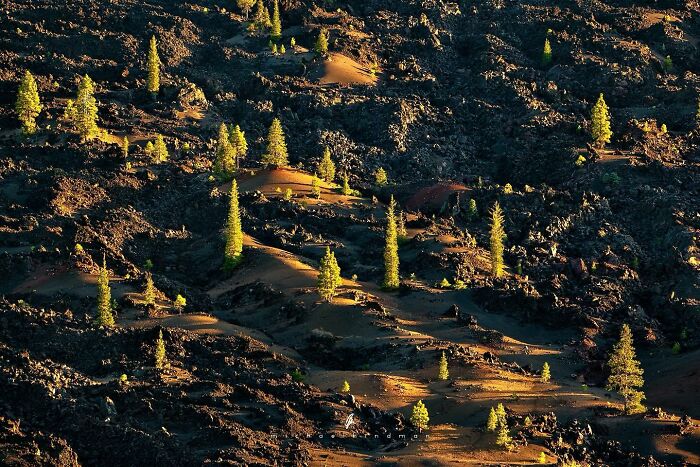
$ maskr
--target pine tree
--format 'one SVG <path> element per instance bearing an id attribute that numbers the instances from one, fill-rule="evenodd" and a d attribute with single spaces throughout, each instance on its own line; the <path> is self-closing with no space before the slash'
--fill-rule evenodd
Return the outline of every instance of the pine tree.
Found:
<path id="1" fill-rule="evenodd" d="M 545 454 L 544 452 L 540 452 L 537 462 L 540 464 L 545 464 L 547 463 L 547 459 Z"/>
<path id="2" fill-rule="evenodd" d="M 236 156 L 237 156 L 235 147 L 231 144 L 229 131 L 224 123 L 221 123 L 219 130 L 217 145 L 216 156 L 214 164 L 214 170 L 219 176 L 226 177 L 232 176 L 234 172 L 236 163 Z"/>
<path id="3" fill-rule="evenodd" d="M 326 145 L 322 159 L 318 166 L 318 172 L 322 179 L 328 182 L 332 182 L 334 179 L 336 170 L 335 165 L 331 157 L 330 149 Z"/>
<path id="4" fill-rule="evenodd" d="M 627 324 L 623 324 L 621 331 L 619 342 L 614 345 L 613 350 L 608 363 L 611 372 L 607 382 L 607 390 L 616 390 L 623 398 L 625 402 L 625 411 L 628 413 L 634 413 L 641 412 L 645 410 L 641 403 L 645 397 L 643 392 L 637 389 L 642 387 L 644 383 L 643 376 L 643 371 L 636 357 L 631 330 Z"/>
<path id="5" fill-rule="evenodd" d="M 263 0 L 258 0 L 256 4 L 256 11 L 255 16 L 254 23 L 257 29 L 262 30 L 267 27 L 265 19 L 265 9 L 264 5 Z"/>
<path id="6" fill-rule="evenodd" d="M 237 0 L 237 5 L 245 14 L 245 21 L 248 21 L 249 13 L 256 1 L 257 0 Z"/>
<path id="7" fill-rule="evenodd" d="M 664 60 L 663 64 L 663 68 L 666 73 L 670 73 L 672 70 L 673 66 L 672 61 L 670 55 L 667 55 Z"/>
<path id="8" fill-rule="evenodd" d="M 282 36 L 282 26 L 280 16 L 278 0 L 273 0 L 273 11 L 271 20 L 272 24 L 270 31 L 270 38 L 276 42 L 280 40 Z"/>
<path id="9" fill-rule="evenodd" d="M 70 111 L 66 111 L 76 130 L 84 140 L 93 139 L 98 134 L 97 119 L 97 104 L 94 95 L 94 83 L 87 74 L 81 80 L 78 88 L 76 100 L 70 104 Z"/>
<path id="10" fill-rule="evenodd" d="M 124 136 L 122 142 L 121 149 L 122 147 L 122 154 L 124 158 L 128 157 L 129 153 L 129 141 L 127 136 Z"/>
<path id="11" fill-rule="evenodd" d="M 146 272 L 146 282 L 144 291 L 143 295 L 145 304 L 151 306 L 156 306 L 156 296 L 155 287 L 153 281 L 151 272 Z"/>
<path id="12" fill-rule="evenodd" d="M 111 290 L 109 284 L 109 278 L 108 271 L 106 267 L 106 261 L 103 256 L 103 264 L 100 269 L 97 281 L 97 312 L 96 325 L 110 327 L 116 325 L 112 311 L 111 296 Z"/>
<path id="13" fill-rule="evenodd" d="M 438 379 L 441 380 L 447 380 L 449 377 L 448 367 L 448 363 L 444 352 L 442 352 L 441 357 L 439 362 Z"/>
<path id="14" fill-rule="evenodd" d="M 153 143 L 154 142 L 148 141 L 144 149 L 145 154 L 150 157 L 152 156 L 154 151 L 154 147 Z"/>
<path id="15" fill-rule="evenodd" d="M 612 134 L 610 127 L 610 117 L 609 110 L 602 93 L 601 93 L 597 101 L 592 110 L 591 118 L 592 122 L 591 131 L 594 144 L 602 148 L 606 143 L 610 143 L 610 141 Z"/>
<path id="16" fill-rule="evenodd" d="M 468 211 L 468 216 L 469 220 L 471 220 L 475 219 L 478 215 L 477 205 L 476 201 L 473 198 L 469 200 Z"/>
<path id="17" fill-rule="evenodd" d="M 331 302 L 338 286 L 342 285 L 342 280 L 340 276 L 340 269 L 334 254 L 327 246 L 325 255 L 322 259 L 320 264 L 317 285 L 318 291 L 321 298 L 329 302 Z"/>
<path id="18" fill-rule="evenodd" d="M 552 52 L 550 42 L 548 38 L 545 39 L 545 40 L 542 57 L 542 65 L 547 66 L 551 63 L 552 59 Z"/>
<path id="19" fill-rule="evenodd" d="M 155 367 L 159 370 L 164 369 L 166 364 L 166 354 L 165 345 L 161 329 L 159 331 L 158 337 L 156 341 L 154 353 Z"/>
<path id="20" fill-rule="evenodd" d="M 498 431 L 496 440 L 496 444 L 499 446 L 508 447 L 512 441 L 510 437 L 508 428 L 506 424 L 499 424 Z"/>
<path id="21" fill-rule="evenodd" d="M 187 303 L 186 298 L 179 294 L 178 294 L 175 299 L 173 303 L 174 308 L 178 311 L 181 312 L 185 307 Z"/>
<path id="22" fill-rule="evenodd" d="M 157 46 L 156 38 L 153 35 L 150 40 L 148 57 L 147 62 L 147 71 L 148 75 L 147 82 L 147 89 L 149 93 L 158 94 L 160 87 L 160 61 Z"/>
<path id="23" fill-rule="evenodd" d="M 349 393 L 350 391 L 350 386 L 347 380 L 344 380 L 344 381 L 341 387 L 340 392 L 345 393 Z"/>
<path id="24" fill-rule="evenodd" d="M 428 411 L 421 399 L 420 399 L 413 407 L 411 416 L 410 417 L 410 422 L 417 428 L 421 431 L 428 427 L 429 420 L 429 416 Z"/>
<path id="25" fill-rule="evenodd" d="M 378 186 L 383 186 L 387 185 L 388 181 L 387 174 L 385 170 L 381 167 L 375 172 L 375 181 Z"/>
<path id="26" fill-rule="evenodd" d="M 162 135 L 158 134 L 155 139 L 153 144 L 152 157 L 155 163 L 166 162 L 169 156 L 168 150 Z"/>
<path id="27" fill-rule="evenodd" d="M 321 197 L 321 193 L 320 180 L 314 172 L 311 183 L 311 193 L 312 197 L 316 198 L 320 198 Z"/>
<path id="28" fill-rule="evenodd" d="M 504 228 L 504 218 L 503 213 L 498 202 L 496 202 L 491 213 L 490 249 L 491 255 L 491 272 L 494 277 L 501 277 L 504 272 L 503 256 L 504 250 L 503 242 L 506 236 Z"/>
<path id="29" fill-rule="evenodd" d="M 406 224 L 406 217 L 404 212 L 403 211 L 399 211 L 397 218 L 397 233 L 399 238 L 404 239 L 407 237 L 407 232 L 405 222 Z"/>
<path id="30" fill-rule="evenodd" d="M 544 362 L 543 367 L 541 373 L 541 380 L 543 383 L 547 383 L 551 380 L 550 368 L 547 362 Z"/>
<path id="31" fill-rule="evenodd" d="M 234 125 L 229 130 L 229 140 L 231 144 L 235 149 L 236 153 L 236 168 L 239 168 L 240 160 L 245 158 L 247 154 L 248 149 L 248 145 L 245 136 L 245 132 L 241 131 L 240 125 Z"/>
<path id="32" fill-rule="evenodd" d="M 19 120 L 22 125 L 22 134 L 29 135 L 33 134 L 37 131 L 36 120 L 42 109 L 35 79 L 29 71 L 26 70 L 19 87 L 15 107 Z"/>
<path id="33" fill-rule="evenodd" d="M 498 418 L 495 411 L 493 407 L 491 407 L 489 413 L 486 424 L 486 427 L 487 431 L 491 432 L 495 432 L 498 424 Z"/>
<path id="34" fill-rule="evenodd" d="M 343 184 L 341 189 L 341 193 L 346 196 L 352 195 L 352 191 L 349 185 L 349 182 L 347 174 L 343 174 Z"/>
<path id="35" fill-rule="evenodd" d="M 240 215 L 238 189 L 237 181 L 234 179 L 231 186 L 229 211 L 226 229 L 226 240 L 224 264 L 225 269 L 230 270 L 240 263 L 242 258 L 243 242 L 243 235 Z"/>
<path id="36" fill-rule="evenodd" d="M 328 35 L 326 29 L 321 29 L 315 43 L 314 49 L 317 53 L 321 55 L 325 55 L 328 51 Z"/>
<path id="37" fill-rule="evenodd" d="M 387 221 L 385 235 L 385 246 L 384 253 L 385 273 L 383 285 L 384 289 L 395 289 L 399 287 L 399 268 L 398 241 L 396 229 L 395 211 L 395 202 L 392 194 L 387 211 Z"/>
<path id="38" fill-rule="evenodd" d="M 278 167 L 288 165 L 288 156 L 284 133 L 279 119 L 275 118 L 272 123 L 269 130 L 268 137 L 267 151 L 262 158 L 262 163 L 267 166 Z"/>
<path id="39" fill-rule="evenodd" d="M 502 403 L 499 403 L 495 411 L 497 418 L 499 426 L 503 425 L 507 425 L 507 421 L 506 414 L 504 407 Z"/>

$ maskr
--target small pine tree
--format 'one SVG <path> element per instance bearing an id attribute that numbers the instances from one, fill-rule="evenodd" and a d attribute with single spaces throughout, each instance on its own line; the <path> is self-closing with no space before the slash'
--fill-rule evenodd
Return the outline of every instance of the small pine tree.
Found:
<path id="1" fill-rule="evenodd" d="M 540 452 L 537 462 L 540 464 L 546 464 L 547 462 L 547 458 L 544 452 Z"/>
<path id="2" fill-rule="evenodd" d="M 544 362 L 543 367 L 541 373 L 541 382 L 546 383 L 547 383 L 551 380 L 550 368 L 547 362 Z"/>
<path id="3" fill-rule="evenodd" d="M 311 183 L 311 193 L 312 197 L 316 198 L 320 198 L 321 197 L 321 193 L 320 180 L 314 172 Z"/>
<path id="4" fill-rule="evenodd" d="M 614 345 L 612 353 L 608 362 L 611 371 L 607 381 L 607 390 L 616 390 L 623 398 L 625 402 L 625 411 L 628 413 L 636 413 L 644 411 L 641 401 L 645 398 L 644 393 L 637 389 L 642 387 L 644 383 L 643 376 L 643 371 L 636 357 L 631 330 L 627 324 L 623 324 L 619 342 Z"/>
<path id="5" fill-rule="evenodd" d="M 489 413 L 486 424 L 486 427 L 487 431 L 491 432 L 495 432 L 498 425 L 498 418 L 496 413 L 493 407 L 491 407 Z"/>
<path id="6" fill-rule="evenodd" d="M 399 237 L 399 238 L 404 239 L 407 237 L 406 222 L 406 217 L 404 212 L 403 211 L 399 211 L 397 218 L 397 233 Z"/>
<path id="7" fill-rule="evenodd" d="M 153 94 L 158 94 L 160 87 L 160 61 L 157 46 L 156 38 L 153 35 L 150 40 L 147 64 L 147 71 L 148 75 L 147 82 L 147 91 Z"/>
<path id="8" fill-rule="evenodd" d="M 398 244 L 398 240 L 396 228 L 395 211 L 395 202 L 392 194 L 387 211 L 387 221 L 385 235 L 385 246 L 384 253 L 385 273 L 383 285 L 384 289 L 395 289 L 399 287 L 399 267 Z"/>
<path id="9" fill-rule="evenodd" d="M 22 126 L 22 130 L 23 134 L 28 135 L 34 134 L 37 130 L 36 119 L 42 110 L 36 82 L 33 76 L 29 71 L 26 71 L 19 86 L 15 108 L 19 120 Z"/>
<path id="10" fill-rule="evenodd" d="M 501 277 L 504 272 L 504 266 L 503 259 L 504 247 L 503 242 L 506 236 L 504 228 L 504 218 L 503 213 L 498 202 L 496 202 L 491 213 L 490 249 L 491 255 L 491 272 L 494 277 Z"/>
<path id="11" fill-rule="evenodd" d="M 511 444 L 512 440 L 509 434 L 508 428 L 506 424 L 499 424 L 498 431 L 496 440 L 496 444 L 499 446 L 507 447 Z"/>
<path id="12" fill-rule="evenodd" d="M 284 54 L 286 53 L 286 49 L 284 45 L 285 44 L 281 44 L 279 47 L 279 52 L 280 54 Z"/>
<path id="13" fill-rule="evenodd" d="M 271 52 L 273 55 L 277 55 L 278 53 L 278 48 L 276 43 L 272 43 L 271 46 Z"/>
<path id="14" fill-rule="evenodd" d="M 143 295 L 145 304 L 151 306 L 155 306 L 156 302 L 156 298 L 155 287 L 153 281 L 151 272 L 146 272 L 146 282 L 144 291 Z"/>
<path id="15" fill-rule="evenodd" d="M 352 195 L 352 191 L 349 185 L 349 182 L 347 174 L 343 174 L 343 182 L 341 190 L 341 193 L 346 196 Z"/>
<path id="16" fill-rule="evenodd" d="M 350 391 L 350 386 L 347 380 L 344 380 L 344 381 L 341 387 L 340 392 L 345 393 L 349 393 Z"/>
<path id="17" fill-rule="evenodd" d="M 525 427 L 530 427 L 532 424 L 532 422 L 529 416 L 526 416 L 523 423 Z"/>
<path id="18" fill-rule="evenodd" d="M 145 146 L 144 151 L 147 156 L 151 157 L 153 153 L 154 149 L 154 147 L 153 142 L 149 141 Z"/>
<path id="19" fill-rule="evenodd" d="M 664 60 L 663 63 L 663 69 L 666 73 L 670 73 L 672 70 L 673 66 L 672 61 L 670 55 L 667 55 Z"/>
<path id="20" fill-rule="evenodd" d="M 549 38 L 546 38 L 545 40 L 542 57 L 542 62 L 543 66 L 547 66 L 551 64 L 552 58 L 552 52 L 550 43 Z"/>
<path id="21" fill-rule="evenodd" d="M 100 269 L 97 281 L 97 312 L 96 325 L 110 327 L 115 325 L 114 317 L 112 312 L 111 291 L 109 284 L 109 275 L 106 266 L 106 261 L 103 256 L 103 264 Z"/>
<path id="22" fill-rule="evenodd" d="M 267 166 L 278 167 L 288 165 L 288 156 L 284 133 L 279 119 L 275 118 L 272 123 L 269 130 L 268 137 L 267 150 L 262 159 L 262 163 Z"/>
<path id="23" fill-rule="evenodd" d="M 288 201 L 292 199 L 293 193 L 292 189 L 287 187 L 283 195 L 284 199 Z"/>
<path id="24" fill-rule="evenodd" d="M 231 145 L 235 148 L 236 156 L 236 168 L 240 167 L 239 166 L 240 160 L 245 158 L 247 154 L 248 149 L 248 145 L 245 136 L 245 132 L 241 131 L 240 125 L 234 125 L 229 130 L 229 138 Z"/>
<path id="25" fill-rule="evenodd" d="M 292 37 L 290 41 L 290 47 L 295 48 L 296 46 L 296 41 L 294 37 Z"/>
<path id="26" fill-rule="evenodd" d="M 591 131 L 594 144 L 599 147 L 604 147 L 605 144 L 610 142 L 612 135 L 610 124 L 611 124 L 609 110 L 602 93 L 601 93 L 597 101 L 592 110 L 591 121 L 592 119 Z"/>
<path id="27" fill-rule="evenodd" d="M 428 427 L 429 420 L 429 416 L 428 411 L 421 399 L 413 407 L 411 416 L 410 417 L 410 422 L 421 432 Z"/>
<path id="28" fill-rule="evenodd" d="M 477 218 L 478 214 L 477 205 L 476 201 L 473 198 L 469 200 L 468 209 L 468 216 L 469 220 L 473 220 L 473 219 Z"/>
<path id="29" fill-rule="evenodd" d="M 240 263 L 242 258 L 243 242 L 243 235 L 240 215 L 238 189 L 237 181 L 234 179 L 231 186 L 229 211 L 226 229 L 226 241 L 224 263 L 224 269 L 230 270 Z"/>
<path id="30" fill-rule="evenodd" d="M 282 36 L 282 25 L 280 17 L 279 7 L 278 0 L 273 0 L 273 10 L 271 22 L 270 37 L 272 40 L 276 42 L 280 40 Z"/>
<path id="31" fill-rule="evenodd" d="M 442 352 L 441 357 L 439 362 L 438 379 L 441 380 L 446 380 L 449 378 L 448 363 L 444 352 Z"/>
<path id="32" fill-rule="evenodd" d="M 263 0 L 258 0 L 256 4 L 256 10 L 254 22 L 255 25 L 258 30 L 262 30 L 267 27 L 265 15 L 266 11 L 264 5 Z"/>
<path id="33" fill-rule="evenodd" d="M 342 280 L 340 276 L 340 269 L 334 254 L 327 246 L 325 255 L 322 259 L 320 264 L 317 284 L 319 295 L 326 301 L 331 302 L 338 286 L 342 285 Z"/>
<path id="34" fill-rule="evenodd" d="M 323 55 L 327 54 L 328 50 L 328 34 L 325 28 L 320 30 L 314 46 L 314 49 L 318 54 Z"/>
<path id="35" fill-rule="evenodd" d="M 495 411 L 498 421 L 499 426 L 502 425 L 507 425 L 507 421 L 506 414 L 504 407 L 502 403 L 499 403 Z"/>
<path id="36" fill-rule="evenodd" d="M 174 308 L 180 312 L 184 309 L 187 303 L 186 298 L 179 294 L 178 294 L 175 299 L 173 303 Z"/>
<path id="37" fill-rule="evenodd" d="M 380 186 L 384 186 L 387 185 L 388 181 L 387 174 L 385 170 L 381 167 L 375 172 L 375 181 L 376 185 Z"/>
<path id="38" fill-rule="evenodd" d="M 237 156 L 235 147 L 231 144 L 229 131 L 224 123 L 221 123 L 218 137 L 216 155 L 214 165 L 214 170 L 219 176 L 228 177 L 233 175 L 235 169 Z"/>
<path id="39" fill-rule="evenodd" d="M 157 338 L 155 346 L 154 353 L 155 367 L 159 370 L 164 369 L 166 364 L 166 354 L 165 345 L 162 333 L 162 330 L 159 330 L 158 338 Z"/>
<path id="40" fill-rule="evenodd" d="M 124 136 L 122 142 L 121 149 L 122 147 L 122 154 L 124 158 L 128 157 L 129 153 L 129 141 L 127 136 Z"/>
<path id="41" fill-rule="evenodd" d="M 168 157 L 169 157 L 168 150 L 162 135 L 158 134 L 155 139 L 153 145 L 153 149 L 151 154 L 154 162 L 158 163 L 167 161 Z"/>
<path id="42" fill-rule="evenodd" d="M 98 134 L 97 119 L 97 104 L 94 95 L 94 83 L 88 75 L 84 75 L 79 84 L 76 100 L 71 102 L 66 111 L 68 117 L 72 122 L 76 130 L 85 141 L 93 138 Z"/>
<path id="43" fill-rule="evenodd" d="M 334 179 L 336 170 L 335 165 L 331 157 L 330 149 L 326 145 L 322 159 L 318 166 L 318 172 L 321 178 L 327 182 L 332 182 Z"/>
<path id="44" fill-rule="evenodd" d="M 237 6 L 244 12 L 245 16 L 245 21 L 248 21 L 249 13 L 256 1 L 257 0 L 237 0 Z"/>

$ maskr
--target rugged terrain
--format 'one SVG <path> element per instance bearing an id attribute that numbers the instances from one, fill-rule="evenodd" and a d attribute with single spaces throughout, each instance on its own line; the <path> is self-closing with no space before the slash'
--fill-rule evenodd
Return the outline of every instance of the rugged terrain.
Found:
<path id="1" fill-rule="evenodd" d="M 293 36 L 299 46 L 272 56 L 266 36 L 250 35 L 234 1 L 7 0 L 0 7 L 0 346 L 0 460 L 6 465 L 191 465 L 534 464 L 542 451 L 550 464 L 571 460 L 594 465 L 700 465 L 700 127 L 698 123 L 700 7 L 696 2 L 555 2 L 491 0 L 280 1 L 285 45 Z M 229 185 L 210 176 L 220 122 L 240 124 L 251 148 L 238 174 L 245 235 L 244 262 L 231 274 L 221 270 Z M 644 371 L 647 414 L 621 416 L 619 396 L 605 391 L 606 358 L 622 323 L 631 325 Z M 81 76 L 87 73 L 96 81 L 101 137 L 85 144 L 59 119 Z M 407 214 L 407 238 L 400 248 L 402 287 L 397 293 L 381 290 L 384 215 L 391 194 Z M 23 139 L 13 110 L 17 86 L 26 68 L 35 75 L 44 107 L 36 136 Z M 310 198 L 311 178 L 325 146 L 330 147 L 340 172 L 347 172 L 358 196 L 342 196 L 334 184 L 323 184 L 321 200 Z M 94 327 L 96 274 L 104 254 L 111 276 L 119 326 L 111 330 Z M 490 277 L 488 211 L 497 199 L 506 214 L 506 278 Z M 332 304 L 321 302 L 315 290 L 318 263 L 327 244 L 333 247 L 345 282 Z M 259 167 L 269 124 L 279 116 L 287 136 L 291 167 L 272 170 Z M 590 110 L 603 92 L 612 114 L 613 141 L 603 150 L 590 146 Z M 490 406 L 505 404 L 517 447 L 505 453 L 483 429 Z M 147 44 L 152 34 L 159 39 L 163 88 L 155 101 L 144 91 Z M 419 435 L 407 421 L 412 405 L 421 398 L 429 408 L 431 428 Z M 156 133 L 164 134 L 171 158 L 155 166 L 143 149 Z M 159 295 L 157 307 L 145 307 L 141 296 L 148 259 Z M 162 329 L 170 366 L 162 374 L 153 368 L 153 344 Z M 326 61 L 310 51 L 321 26 L 330 31 L 330 55 Z M 437 361 L 443 350 L 450 364 L 450 381 L 437 381 Z M 388 170 L 389 186 L 376 187 L 373 174 L 379 166 Z M 545 360 L 552 366 L 552 382 L 542 384 L 537 375 Z M 552 64 L 540 63 L 545 37 L 553 44 Z M 465 281 L 466 290 L 440 288 L 441 279 Z M 133 143 L 125 160 L 118 145 L 124 135 Z M 172 305 L 177 293 L 188 299 L 181 314 Z M 468 215 L 469 199 L 477 201 L 478 216 Z M 286 187 L 294 191 L 293 200 L 282 199 Z M 347 379 L 351 394 L 337 392 Z"/>

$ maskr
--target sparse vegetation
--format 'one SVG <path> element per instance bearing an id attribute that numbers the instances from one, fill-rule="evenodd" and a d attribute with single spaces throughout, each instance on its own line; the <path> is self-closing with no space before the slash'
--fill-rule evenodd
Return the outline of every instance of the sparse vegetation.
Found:
<path id="1" fill-rule="evenodd" d="M 156 369 L 161 370 L 165 369 L 166 363 L 166 353 L 165 344 L 162 333 L 162 330 L 159 330 L 158 337 L 155 344 L 154 353 L 154 357 L 155 365 Z"/>
<path id="2" fill-rule="evenodd" d="M 69 100 L 64 114 L 64 118 L 71 123 L 83 140 L 88 140 L 94 138 L 98 133 L 97 119 L 98 115 L 97 102 L 94 96 L 94 83 L 88 75 L 84 75 L 79 84 L 77 94 L 75 101 Z"/>
<path id="3" fill-rule="evenodd" d="M 349 384 L 347 380 L 344 380 L 342 385 L 340 389 L 340 392 L 345 393 L 349 393 L 351 389 Z"/>
<path id="4" fill-rule="evenodd" d="M 541 378 L 540 378 L 543 383 L 547 383 L 550 381 L 551 377 L 550 368 L 548 363 L 544 361 L 543 367 L 541 373 Z"/>
<path id="5" fill-rule="evenodd" d="M 320 29 L 317 39 L 314 46 L 314 49 L 318 54 L 323 55 L 327 54 L 328 50 L 328 32 L 324 29 Z"/>
<path id="6" fill-rule="evenodd" d="M 375 181 L 376 185 L 381 186 L 386 186 L 388 182 L 387 174 L 385 170 L 381 167 L 380 166 L 375 173 Z"/>
<path id="7" fill-rule="evenodd" d="M 491 432 L 495 432 L 497 428 L 498 424 L 498 418 L 495 411 L 493 407 L 491 407 L 489 413 L 486 424 L 486 427 L 487 431 Z"/>
<path id="8" fill-rule="evenodd" d="M 151 272 L 146 272 L 145 277 L 145 286 L 143 294 L 144 299 L 144 303 L 149 306 L 156 306 L 156 295 L 155 288 Z"/>
<path id="9" fill-rule="evenodd" d="M 278 0 L 273 0 L 273 10 L 272 14 L 270 32 L 270 39 L 276 42 L 280 40 L 282 36 L 282 26 L 279 9 L 279 5 Z"/>
<path id="10" fill-rule="evenodd" d="M 237 155 L 235 146 L 231 144 L 229 132 L 225 124 L 221 122 L 217 143 L 216 156 L 214 164 L 214 172 L 221 177 L 228 177 L 232 176 L 235 170 Z"/>
<path id="11" fill-rule="evenodd" d="M 158 134 L 154 140 L 153 144 L 153 148 L 151 154 L 150 154 L 154 162 L 154 163 L 158 163 L 167 161 L 169 157 L 168 150 L 162 135 Z"/>
<path id="12" fill-rule="evenodd" d="M 542 58 L 542 62 L 543 66 L 548 66 L 551 64 L 552 60 L 552 51 L 550 42 L 548 37 L 547 37 L 544 44 Z"/>

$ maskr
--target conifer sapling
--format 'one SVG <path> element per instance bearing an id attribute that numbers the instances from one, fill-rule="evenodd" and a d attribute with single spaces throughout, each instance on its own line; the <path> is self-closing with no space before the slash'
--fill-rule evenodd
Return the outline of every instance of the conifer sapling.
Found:
<path id="1" fill-rule="evenodd" d="M 614 346 L 608 364 L 610 368 L 610 375 L 607 381 L 607 390 L 615 390 L 622 396 L 625 402 L 625 411 L 628 413 L 634 413 L 643 412 L 645 409 L 641 403 L 645 398 L 644 393 L 638 389 L 644 385 L 643 375 L 643 371 L 636 357 L 631 330 L 627 324 L 624 324 L 621 329 L 620 340 Z"/>
<path id="2" fill-rule="evenodd" d="M 387 185 L 388 181 L 387 174 L 385 170 L 381 167 L 375 172 L 375 181 L 378 186 L 383 186 Z"/>
<path id="3" fill-rule="evenodd" d="M 270 127 L 267 140 L 267 150 L 262 159 L 262 164 L 273 167 L 280 167 L 288 164 L 288 156 L 284 133 L 279 119 L 275 117 Z"/>
<path id="4" fill-rule="evenodd" d="M 103 256 L 103 264 L 100 269 L 97 281 L 97 312 L 96 325 L 110 327 L 115 325 L 114 317 L 112 312 L 111 291 L 109 284 L 109 275 L 106 266 L 106 261 Z"/>
<path id="5" fill-rule="evenodd" d="M 595 145 L 602 148 L 605 144 L 610 142 L 612 135 L 610 127 L 610 117 L 609 110 L 602 93 L 601 93 L 597 101 L 592 110 L 591 121 L 592 119 L 591 128 L 592 139 Z"/>
<path id="6" fill-rule="evenodd" d="M 15 109 L 22 127 L 23 134 L 28 135 L 34 134 L 37 128 L 36 123 L 36 119 L 42 110 L 36 82 L 33 76 L 29 71 L 25 71 L 24 75 L 20 84 L 18 91 Z"/>
<path id="7" fill-rule="evenodd" d="M 151 306 L 155 306 L 156 302 L 156 298 L 155 287 L 153 281 L 151 272 L 146 272 L 146 280 L 144 292 L 143 297 L 144 295 L 144 301 L 147 305 Z"/>
<path id="8" fill-rule="evenodd" d="M 247 154 L 248 149 L 248 145 L 245 136 L 245 132 L 241 130 L 240 125 L 234 125 L 229 130 L 229 138 L 231 145 L 235 148 L 236 156 L 236 168 L 240 167 L 239 166 L 240 160 L 245 158 Z"/>
<path id="9" fill-rule="evenodd" d="M 231 186 L 229 211 L 228 216 L 226 230 L 226 241 L 224 263 L 224 269 L 230 270 L 240 263 L 242 258 L 243 242 L 243 237 L 241 220 L 240 215 L 238 189 L 237 181 L 234 179 Z"/>
<path id="10" fill-rule="evenodd" d="M 168 150 L 162 135 L 158 134 L 155 139 L 153 145 L 153 149 L 151 155 L 155 163 L 166 162 L 169 156 Z"/>
<path id="11" fill-rule="evenodd" d="M 551 377 L 550 368 L 548 363 L 544 361 L 543 367 L 541 373 L 541 380 L 543 383 L 547 383 L 550 381 Z"/>
<path id="12" fill-rule="evenodd" d="M 316 198 L 320 198 L 321 197 L 321 193 L 320 180 L 316 174 L 314 172 L 314 174 L 311 181 L 311 193 L 312 197 Z"/>
<path id="13" fill-rule="evenodd" d="M 449 377 L 448 367 L 448 363 L 444 352 L 442 352 L 441 357 L 439 362 L 438 379 L 441 380 L 447 380 Z"/>
<path id="14" fill-rule="evenodd" d="M 336 173 L 335 165 L 331 157 L 330 149 L 326 145 L 322 159 L 318 166 L 318 172 L 321 178 L 327 182 L 332 182 L 335 177 L 335 171 Z"/>
<path id="15" fill-rule="evenodd" d="M 506 236 L 504 228 L 504 218 L 503 213 L 498 202 L 496 202 L 491 212 L 490 246 L 491 258 L 491 272 L 494 277 L 501 277 L 504 272 L 503 256 L 504 250 L 503 241 Z"/>
<path id="16" fill-rule="evenodd" d="M 270 37 L 272 40 L 276 42 L 280 40 L 282 36 L 282 26 L 280 16 L 278 0 L 273 0 L 273 10 L 271 22 Z"/>
<path id="17" fill-rule="evenodd" d="M 549 38 L 546 38 L 545 40 L 542 57 L 542 64 L 545 66 L 549 66 L 547 65 L 551 64 L 552 58 L 552 52 L 550 43 Z"/>
<path id="18" fill-rule="evenodd" d="M 350 386 L 347 380 L 344 380 L 340 390 L 340 392 L 345 393 L 349 393 L 350 391 Z"/>
<path id="19" fill-rule="evenodd" d="M 147 71 L 148 75 L 147 80 L 147 91 L 153 94 L 157 94 L 160 89 L 160 61 L 157 46 L 156 37 L 152 36 L 149 43 L 149 49 L 147 63 Z"/>
<path id="20" fill-rule="evenodd" d="M 398 241 L 395 214 L 395 202 L 392 194 L 387 211 L 387 221 L 385 235 L 385 243 L 384 256 L 385 272 L 383 284 L 384 289 L 395 289 L 399 287 L 399 268 Z"/>
<path id="21" fill-rule="evenodd" d="M 495 432 L 498 425 L 498 418 L 495 411 L 493 407 L 491 407 L 489 413 L 486 424 L 486 427 L 487 431 L 491 432 Z"/>
<path id="22" fill-rule="evenodd" d="M 421 399 L 413 407 L 412 412 L 410 418 L 410 422 L 421 432 L 428 427 L 429 420 L 429 416 L 428 411 Z"/>
<path id="23" fill-rule="evenodd" d="M 340 276 L 340 268 L 334 254 L 329 247 L 326 247 L 326 252 L 320 263 L 317 285 L 318 291 L 321 298 L 331 303 L 336 292 L 336 289 L 342 284 L 342 280 Z"/>
<path id="24" fill-rule="evenodd" d="M 326 29 L 321 29 L 315 43 L 314 49 L 317 53 L 321 55 L 325 55 L 328 51 L 328 37 Z"/>
<path id="25" fill-rule="evenodd" d="M 231 144 L 229 131 L 224 123 L 221 123 L 218 136 L 216 154 L 214 165 L 214 171 L 220 176 L 225 177 L 232 176 L 234 172 L 236 164 L 236 148 Z"/>
<path id="26" fill-rule="evenodd" d="M 164 369 L 166 364 L 166 352 L 165 345 L 162 333 L 162 330 L 159 330 L 158 338 L 157 338 L 155 346 L 154 353 L 155 367 L 159 370 Z"/>

